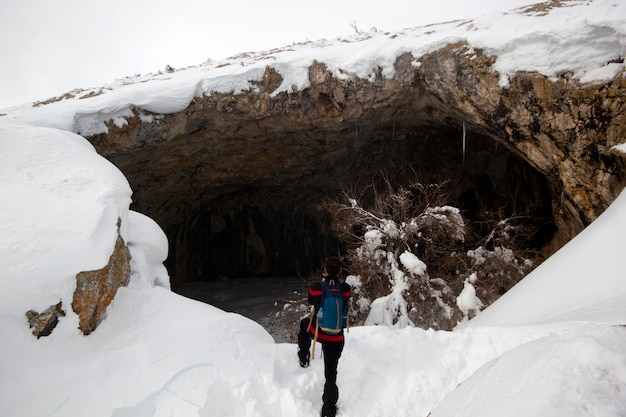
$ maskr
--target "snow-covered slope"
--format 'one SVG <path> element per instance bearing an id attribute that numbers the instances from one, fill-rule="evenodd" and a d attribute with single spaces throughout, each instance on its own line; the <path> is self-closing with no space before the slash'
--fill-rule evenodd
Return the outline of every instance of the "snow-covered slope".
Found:
<path id="1" fill-rule="evenodd" d="M 610 78 L 623 68 L 623 63 L 608 63 L 623 54 L 626 43 L 626 5 L 619 1 L 565 1 L 545 15 L 538 11 L 486 15 L 471 22 L 456 22 L 409 30 L 396 34 L 375 33 L 332 44 L 320 42 L 144 78 L 123 80 L 93 97 L 68 99 L 35 108 L 23 107 L 4 110 L 0 120 L 0 326 L 0 415 L 10 417 L 52 416 L 75 417 L 221 416 L 317 416 L 320 410 L 323 379 L 323 361 L 316 360 L 308 369 L 299 368 L 294 344 L 276 344 L 258 323 L 179 296 L 167 290 L 167 273 L 161 265 L 168 251 L 165 237 L 155 222 L 129 210 L 131 190 L 121 172 L 96 154 L 89 142 L 71 132 L 93 133 L 104 129 L 102 121 L 112 116 L 117 122 L 135 106 L 146 111 L 173 112 L 184 108 L 195 95 L 211 91 L 226 91 L 250 88 L 249 80 L 259 78 L 268 61 L 284 75 L 283 89 L 306 87 L 306 69 L 313 59 L 324 61 L 339 75 L 339 67 L 347 74 L 368 77 L 374 65 L 381 65 L 389 76 L 396 55 L 409 50 L 417 56 L 450 41 L 465 40 L 498 56 L 496 67 L 504 76 L 515 70 L 537 70 L 551 77 L 567 69 L 586 81 Z M 340 415 L 344 417 L 431 416 L 624 416 L 626 412 L 626 329 L 612 324 L 624 324 L 624 266 L 626 198 L 624 194 L 590 227 L 509 294 L 463 328 L 450 332 L 364 327 L 351 329 L 339 367 Z M 107 311 L 107 318 L 89 337 L 79 333 L 77 316 L 69 309 L 50 337 L 33 338 L 24 314 L 29 308 L 39 311 L 61 300 L 70 306 L 76 272 L 103 267 L 112 251 L 118 217 L 124 220 L 122 234 L 134 254 L 130 287 L 121 289 Z"/>

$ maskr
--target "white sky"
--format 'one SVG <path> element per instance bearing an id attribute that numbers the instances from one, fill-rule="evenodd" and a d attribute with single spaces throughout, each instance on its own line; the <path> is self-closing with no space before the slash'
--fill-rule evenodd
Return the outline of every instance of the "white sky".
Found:
<path id="1" fill-rule="evenodd" d="M 125 76 L 155 72 L 169 65 L 177 68 L 200 64 L 209 59 L 219 60 L 240 52 L 265 50 L 291 43 L 325 38 L 332 39 L 353 34 L 355 25 L 360 30 L 378 29 L 390 31 L 458 18 L 473 17 L 495 9 L 504 10 L 535 2 L 531 0 L 339 0 L 302 1 L 298 0 L 235 0 L 220 2 L 201 0 L 117 0 L 99 1 L 89 0 L 0 0 L 0 108 L 48 98 L 76 88 L 100 86 Z"/>

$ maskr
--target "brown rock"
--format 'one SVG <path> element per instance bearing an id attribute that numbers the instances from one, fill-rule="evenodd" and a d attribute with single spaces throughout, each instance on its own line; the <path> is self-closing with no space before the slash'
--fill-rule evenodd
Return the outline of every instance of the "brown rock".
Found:
<path id="1" fill-rule="evenodd" d="M 130 278 L 130 266 L 131 254 L 124 241 L 119 234 L 120 221 L 118 219 L 118 236 L 114 250 L 107 265 L 100 270 L 81 272 L 76 277 L 77 283 L 72 302 L 72 309 L 79 317 L 79 328 L 86 336 L 94 331 L 105 317 L 107 307 L 114 298 L 118 288 L 128 285 Z"/>
<path id="2" fill-rule="evenodd" d="M 59 317 L 65 316 L 65 312 L 62 308 L 62 303 L 61 301 L 55 305 L 52 305 L 41 313 L 38 313 L 33 310 L 29 310 L 26 314 L 30 327 L 33 329 L 32 334 L 38 338 L 48 336 L 50 335 L 58 323 Z"/>

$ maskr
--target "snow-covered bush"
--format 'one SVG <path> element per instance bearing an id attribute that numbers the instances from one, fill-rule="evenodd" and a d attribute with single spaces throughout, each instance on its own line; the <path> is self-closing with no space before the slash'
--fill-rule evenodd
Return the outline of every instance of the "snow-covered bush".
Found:
<path id="1" fill-rule="evenodd" d="M 476 296 L 476 290 L 474 285 L 477 280 L 477 275 L 474 273 L 464 281 L 463 289 L 456 300 L 456 304 L 463 314 L 464 319 L 467 320 L 471 313 L 478 313 L 483 306 L 482 300 Z"/>
<path id="2" fill-rule="evenodd" d="M 451 329 L 459 322 L 472 317 L 496 299 L 532 269 L 533 263 L 519 256 L 504 244 L 514 244 L 516 226 L 507 220 L 496 222 L 483 237 L 468 239 L 470 228 L 459 209 L 450 205 L 443 185 L 433 184 L 425 185 L 415 181 L 408 186 L 395 188 L 388 182 L 386 192 L 375 192 L 370 204 L 366 206 L 356 198 L 346 194 L 342 202 L 333 201 L 324 205 L 331 216 L 333 231 L 348 247 L 345 262 L 351 274 L 348 280 L 354 290 L 352 313 L 357 323 L 400 327 L 411 326 L 440 329 Z"/>

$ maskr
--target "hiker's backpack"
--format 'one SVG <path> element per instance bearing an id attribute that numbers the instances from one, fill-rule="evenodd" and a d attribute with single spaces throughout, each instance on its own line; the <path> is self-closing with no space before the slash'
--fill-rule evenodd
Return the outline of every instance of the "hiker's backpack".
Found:
<path id="1" fill-rule="evenodd" d="M 317 316 L 319 329 L 328 334 L 335 335 L 340 334 L 345 325 L 345 318 L 346 314 L 341 286 L 341 281 L 337 280 L 331 280 L 332 285 L 326 281 L 322 281 L 322 296 L 319 310 Z"/>

